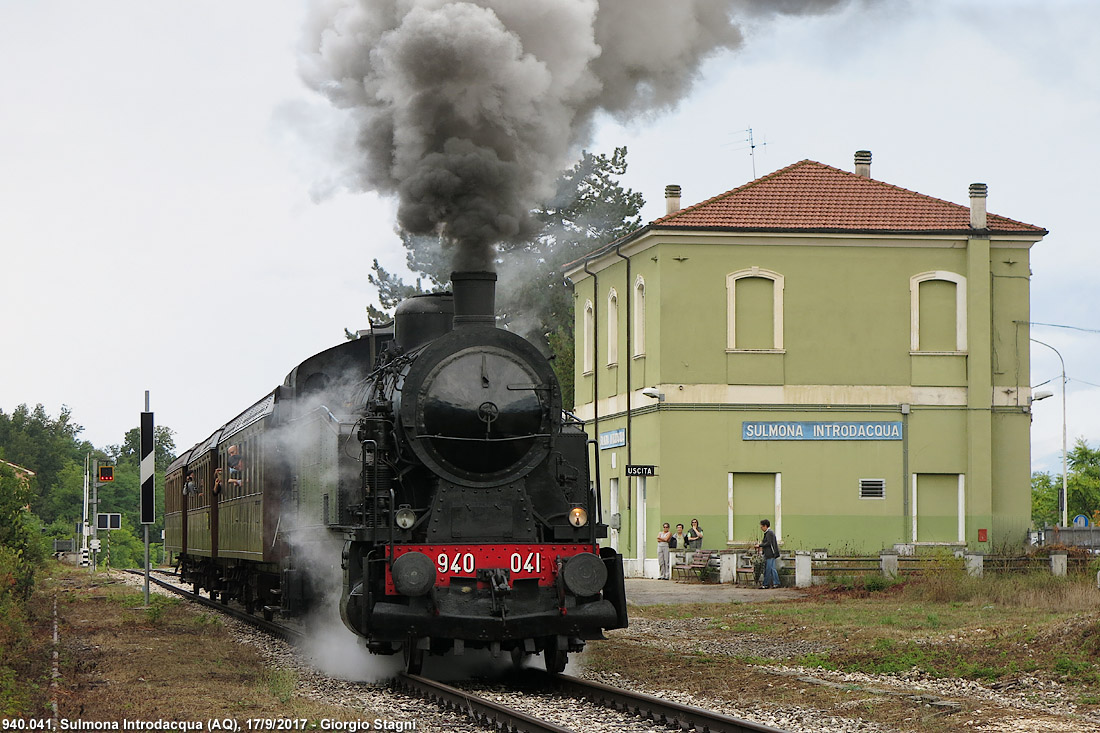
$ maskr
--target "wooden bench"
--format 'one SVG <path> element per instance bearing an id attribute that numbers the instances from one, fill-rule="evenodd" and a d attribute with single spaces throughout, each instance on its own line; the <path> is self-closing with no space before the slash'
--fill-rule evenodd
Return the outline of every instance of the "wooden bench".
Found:
<path id="1" fill-rule="evenodd" d="M 711 550 L 695 550 L 692 556 L 691 562 L 674 565 L 672 569 L 674 574 L 678 571 L 682 577 L 687 578 L 690 573 L 696 573 L 700 581 L 704 580 L 710 568 L 711 558 L 715 556 L 715 551 Z"/>

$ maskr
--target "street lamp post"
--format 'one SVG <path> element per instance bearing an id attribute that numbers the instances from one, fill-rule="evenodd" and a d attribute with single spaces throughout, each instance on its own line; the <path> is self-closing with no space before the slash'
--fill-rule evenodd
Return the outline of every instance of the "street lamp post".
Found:
<path id="1" fill-rule="evenodd" d="M 1031 338 L 1031 341 L 1047 347 L 1056 353 L 1060 361 L 1062 369 L 1061 373 L 1062 389 L 1062 470 L 1061 509 L 1061 523 L 1062 527 L 1068 526 L 1068 504 L 1067 481 L 1067 450 L 1066 403 L 1066 377 L 1064 361 L 1059 351 L 1047 343 Z"/>

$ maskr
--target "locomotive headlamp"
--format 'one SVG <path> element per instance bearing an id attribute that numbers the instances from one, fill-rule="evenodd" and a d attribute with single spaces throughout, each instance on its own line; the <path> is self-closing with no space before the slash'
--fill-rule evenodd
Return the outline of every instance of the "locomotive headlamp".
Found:
<path id="1" fill-rule="evenodd" d="M 416 513 L 407 505 L 401 505 L 396 513 L 395 518 L 397 526 L 403 529 L 408 529 L 412 527 L 416 520 Z"/>
<path id="2" fill-rule="evenodd" d="M 581 507 L 574 507 L 569 514 L 569 520 L 570 524 L 577 528 L 585 526 L 588 521 L 587 511 Z"/>

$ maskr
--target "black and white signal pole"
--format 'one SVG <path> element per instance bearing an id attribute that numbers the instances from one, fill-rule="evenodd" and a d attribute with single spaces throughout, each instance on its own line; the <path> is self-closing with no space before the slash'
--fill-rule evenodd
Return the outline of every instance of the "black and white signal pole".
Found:
<path id="1" fill-rule="evenodd" d="M 150 399 L 148 389 L 145 393 L 145 411 L 141 413 L 140 430 L 140 441 L 141 449 L 140 472 L 141 487 L 140 494 L 140 508 L 141 522 L 144 526 L 145 569 L 144 574 L 144 605 L 149 606 L 150 553 L 149 548 L 149 526 L 155 522 L 155 510 L 154 495 L 155 473 L 154 428 L 153 414 L 150 410 Z"/>

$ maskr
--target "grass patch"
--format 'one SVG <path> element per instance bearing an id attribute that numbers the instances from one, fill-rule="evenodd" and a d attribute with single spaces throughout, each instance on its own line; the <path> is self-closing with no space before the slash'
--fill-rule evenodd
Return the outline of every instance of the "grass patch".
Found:
<path id="1" fill-rule="evenodd" d="M 283 669 L 272 669 L 267 672 L 265 681 L 267 689 L 275 699 L 282 703 L 288 702 L 294 694 L 298 679 L 297 675 L 293 670 Z"/>
<path id="2" fill-rule="evenodd" d="M 356 720 L 374 717 L 369 711 L 356 710 L 296 696 L 297 676 L 294 671 L 267 666 L 255 647 L 238 643 L 222 621 L 210 613 L 170 597 L 151 595 L 149 608 L 144 608 L 141 590 L 85 571 L 71 570 L 64 576 L 64 602 L 60 604 L 62 659 L 62 687 L 59 702 L 61 718 L 103 721 L 153 719 L 191 720 L 226 717 L 290 718 Z"/>
<path id="3" fill-rule="evenodd" d="M 48 579 L 43 579 L 47 571 L 39 568 L 37 580 L 32 569 L 27 563 L 15 568 L 10 550 L 0 548 L 5 553 L 0 553 L 0 716 L 26 718 L 39 717 L 48 712 L 49 650 L 49 625 L 52 619 L 53 585 Z"/>
<path id="4" fill-rule="evenodd" d="M 152 625 L 158 624 L 168 610 L 178 607 L 181 603 L 181 599 L 157 594 L 150 594 L 148 607 L 144 605 L 144 594 L 124 594 L 117 599 L 124 608 L 143 611 L 145 621 Z"/>
<path id="5" fill-rule="evenodd" d="M 989 682 L 1030 674 L 1059 681 L 1073 681 L 1083 697 L 1100 696 L 1100 668 L 1092 661 L 1100 657 L 1100 593 L 1089 580 L 1054 578 L 1046 574 L 968 576 L 960 562 L 948 557 L 921 578 L 891 584 L 881 592 L 866 593 L 866 583 L 854 578 L 849 592 L 836 585 L 810 589 L 801 599 L 761 604 L 712 604 L 633 608 L 633 617 L 709 619 L 704 630 L 695 632 L 712 641 L 734 643 L 739 635 L 750 634 L 778 641 L 791 640 L 824 645 L 829 651 L 806 653 L 804 648 L 790 656 L 787 664 L 873 674 L 899 675 L 914 670 L 936 678 L 952 677 Z M 755 651 L 739 649 L 729 654 L 744 663 Z M 783 657 L 770 658 L 770 665 Z"/>

